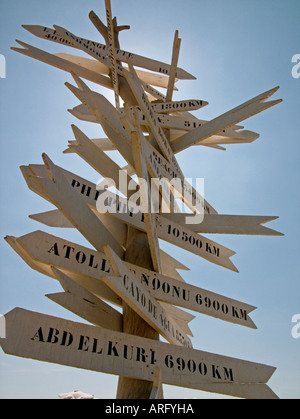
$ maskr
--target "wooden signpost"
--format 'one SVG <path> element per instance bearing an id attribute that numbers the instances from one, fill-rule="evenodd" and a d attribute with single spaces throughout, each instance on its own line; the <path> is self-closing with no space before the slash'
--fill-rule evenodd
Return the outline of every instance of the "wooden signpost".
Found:
<path id="1" fill-rule="evenodd" d="M 191 80 L 195 77 L 178 67 L 181 40 L 176 30 L 170 64 L 141 56 L 121 49 L 118 35 L 129 26 L 119 26 L 112 13 L 110 0 L 105 0 L 107 27 L 93 11 L 88 15 L 106 44 L 78 37 L 62 27 L 54 25 L 54 29 L 35 25 L 24 25 L 25 29 L 37 37 L 83 51 L 91 58 L 61 53 L 51 54 L 20 41 L 21 48 L 11 49 L 70 73 L 76 84 L 65 83 L 81 103 L 70 111 L 77 119 L 101 125 L 108 138 L 89 139 L 77 126 L 72 125 L 75 140 L 71 140 L 65 153 L 76 153 L 102 176 L 97 185 L 54 164 L 46 154 L 42 155 L 44 164 L 22 165 L 21 170 L 29 189 L 53 204 L 57 209 L 29 216 L 34 220 L 51 227 L 76 228 L 92 245 L 94 249 L 39 231 L 20 237 L 6 236 L 6 241 L 31 268 L 58 281 L 64 290 L 46 297 L 93 325 L 72 322 L 17 308 L 5 315 L 6 336 L 0 338 L 0 345 L 5 353 L 119 376 L 117 399 L 163 399 L 162 385 L 166 384 L 244 398 L 278 398 L 267 384 L 276 368 L 193 349 L 190 323 L 195 317 L 184 310 L 188 310 L 251 329 L 258 329 L 250 315 L 257 307 L 185 282 L 177 270 L 189 270 L 183 264 L 160 249 L 160 239 L 221 267 L 238 272 L 231 259 L 236 253 L 201 234 L 235 234 L 277 236 L 282 234 L 263 225 L 278 218 L 269 216 L 244 216 L 219 214 L 204 198 L 203 193 L 186 180 L 175 154 L 194 145 L 201 145 L 224 150 L 223 144 L 252 143 L 260 135 L 236 124 L 276 104 L 282 100 L 267 101 L 279 88 L 272 89 L 210 121 L 199 119 L 191 113 L 209 104 L 203 100 L 174 100 L 175 83 L 179 80 Z M 102 94 L 91 89 L 83 79 L 114 91 L 116 107 Z M 117 149 L 128 165 L 122 168 L 105 152 Z M 178 204 L 180 199 L 189 210 L 185 212 Z M 154 87 L 166 89 L 165 95 Z M 169 343 L 159 342 L 160 335 Z M 108 190 L 112 185 L 117 191 Z"/>

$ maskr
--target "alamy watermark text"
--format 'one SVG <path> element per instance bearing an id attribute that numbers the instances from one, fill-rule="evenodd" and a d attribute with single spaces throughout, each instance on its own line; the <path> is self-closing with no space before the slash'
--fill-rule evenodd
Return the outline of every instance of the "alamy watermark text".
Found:
<path id="1" fill-rule="evenodd" d="M 292 75 L 294 79 L 296 79 L 300 78 L 300 54 L 295 54 L 292 58 L 292 63 L 294 63 L 295 64 L 292 69 Z"/>
<path id="2" fill-rule="evenodd" d="M 0 54 L 0 78 L 6 78 L 6 59 L 4 55 Z"/>
<path id="3" fill-rule="evenodd" d="M 6 322 L 5 317 L 0 314 L 0 338 L 5 339 L 6 337 Z"/>
<path id="4" fill-rule="evenodd" d="M 295 314 L 292 318 L 292 323 L 295 323 L 295 326 L 293 326 L 292 331 L 292 337 L 295 339 L 299 339 L 300 337 L 300 314 Z"/>

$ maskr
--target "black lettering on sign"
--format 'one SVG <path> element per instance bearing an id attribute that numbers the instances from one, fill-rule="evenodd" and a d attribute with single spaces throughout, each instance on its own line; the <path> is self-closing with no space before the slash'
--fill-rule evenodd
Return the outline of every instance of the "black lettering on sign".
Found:
<path id="1" fill-rule="evenodd" d="M 202 249 L 207 253 L 213 256 L 220 257 L 220 248 L 217 247 L 208 242 L 203 242 L 203 241 L 197 234 L 189 233 L 178 227 L 175 227 L 171 225 L 167 225 L 167 232 L 168 234 L 176 239 L 178 239 L 185 243 L 194 247 L 197 249 Z M 175 243 L 179 246 L 181 245 L 177 242 Z"/>
<path id="2" fill-rule="evenodd" d="M 184 242 L 186 242 L 200 249 L 203 247 L 203 244 L 200 238 L 197 238 L 193 235 L 191 235 L 185 232 L 186 231 L 181 231 L 176 227 L 171 226 L 173 225 L 168 225 L 168 229 L 167 231 L 169 235 L 173 235 L 176 238 L 182 238 L 180 239 Z"/>
<path id="3" fill-rule="evenodd" d="M 83 184 L 76 179 L 73 179 L 71 183 L 72 188 L 76 189 L 81 194 L 87 197 L 93 199 L 91 200 L 97 201 L 98 197 L 99 197 L 100 191 L 98 191 L 96 190 L 96 186 L 95 184 L 94 191 L 93 190 L 92 187 L 87 185 Z M 92 194 L 93 191 L 93 195 Z"/>
<path id="4" fill-rule="evenodd" d="M 209 312 L 213 314 L 214 312 L 219 313 L 223 313 L 224 315 L 228 315 L 229 317 L 236 318 L 242 320 L 248 321 L 248 319 L 247 310 L 228 305 L 229 304 L 223 303 L 221 302 L 216 299 L 211 299 L 210 297 L 201 295 L 202 294 L 196 294 L 195 299 L 196 303 L 200 306 L 207 308 Z"/>
<path id="5" fill-rule="evenodd" d="M 234 376 L 232 368 L 222 367 L 213 364 L 211 365 L 202 362 L 198 364 L 195 360 L 189 359 L 188 360 L 181 357 L 175 359 L 172 355 L 166 355 L 164 363 L 167 368 L 176 370 L 181 372 L 185 371 L 194 374 L 199 374 L 205 377 L 210 371 L 210 377 L 222 381 L 230 382 L 234 382 Z"/>
<path id="6" fill-rule="evenodd" d="M 107 355 L 112 356 L 120 357 L 119 356 L 119 354 L 116 347 L 117 347 L 118 343 L 116 342 L 114 343 L 110 341 L 108 343 L 108 350 Z"/>
<path id="7" fill-rule="evenodd" d="M 43 332 L 43 330 L 41 326 L 31 339 L 32 341 L 36 341 L 44 343 L 53 344 L 58 344 L 61 346 L 70 347 L 73 342 L 73 336 L 70 332 L 64 331 L 62 333 L 57 329 L 51 328 L 50 327 L 48 332 L 47 333 Z"/>
<path id="8" fill-rule="evenodd" d="M 235 318 L 242 319 L 247 321 L 248 320 L 247 315 L 247 314 L 246 310 L 235 308 L 237 307 L 232 307 L 232 316 Z"/>
<path id="9" fill-rule="evenodd" d="M 109 273 L 110 271 L 109 262 L 104 258 L 99 258 L 97 254 L 89 254 L 75 248 L 68 245 L 60 245 L 56 241 L 47 252 L 55 256 L 60 257 L 64 257 L 62 258 L 72 261 L 76 261 L 80 265 L 86 265 L 94 269 L 99 270 L 105 273 Z"/>
<path id="10" fill-rule="evenodd" d="M 220 249 L 214 246 L 209 243 L 206 243 L 206 252 L 211 253 L 209 254 L 215 255 L 219 257 L 220 255 Z"/>
<path id="11" fill-rule="evenodd" d="M 58 252 L 58 245 L 56 242 L 50 249 L 48 252 L 49 253 L 54 253 L 54 255 L 59 256 L 60 256 Z"/>

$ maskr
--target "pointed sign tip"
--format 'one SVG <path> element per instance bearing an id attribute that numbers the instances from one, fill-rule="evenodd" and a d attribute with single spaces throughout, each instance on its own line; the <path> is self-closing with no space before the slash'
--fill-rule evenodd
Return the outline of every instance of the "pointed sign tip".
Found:
<path id="1" fill-rule="evenodd" d="M 16 237 L 7 235 L 7 236 L 4 237 L 4 240 L 9 244 L 16 241 Z"/>
<path id="2" fill-rule="evenodd" d="M 23 25 L 25 24 L 22 25 L 20 26 L 31 33 L 33 33 L 33 31 L 34 25 Z"/>

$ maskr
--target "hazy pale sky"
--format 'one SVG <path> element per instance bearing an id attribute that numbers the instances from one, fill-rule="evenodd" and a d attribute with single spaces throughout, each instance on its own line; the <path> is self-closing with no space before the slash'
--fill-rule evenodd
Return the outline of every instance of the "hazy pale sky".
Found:
<path id="1" fill-rule="evenodd" d="M 177 156 L 186 178 L 204 177 L 205 181 L 205 197 L 220 214 L 261 215 L 280 216 L 268 226 L 284 233 L 285 237 L 268 237 L 212 235 L 212 239 L 238 253 L 232 259 L 240 273 L 234 273 L 162 241 L 161 247 L 190 268 L 183 276 L 186 282 L 258 307 L 251 315 L 259 330 L 252 330 L 199 314 L 191 324 L 194 335 L 193 345 L 197 349 L 274 366 L 278 369 L 268 384 L 282 398 L 300 398 L 300 340 L 292 337 L 292 316 L 300 314 L 299 235 L 299 132 L 300 78 L 294 78 L 292 58 L 300 52 L 300 0 L 125 0 L 112 0 L 113 14 L 117 16 L 119 25 L 131 25 L 131 31 L 121 32 L 120 39 L 122 49 L 166 62 L 171 62 L 174 33 L 177 28 L 182 41 L 179 65 L 197 77 L 197 81 L 178 81 L 174 100 L 197 99 L 208 101 L 210 105 L 194 113 L 200 119 L 211 119 L 276 86 L 281 86 L 273 98 L 284 102 L 244 122 L 245 129 L 260 133 L 260 138 L 252 144 L 227 146 L 226 152 L 202 147 L 189 148 Z M 50 2 L 31 0 L 0 0 L 0 53 L 6 59 L 6 78 L 0 78 L 1 236 L 11 235 L 18 237 L 36 230 L 41 230 L 91 248 L 78 232 L 47 228 L 29 219 L 28 215 L 49 210 L 53 207 L 28 189 L 19 169 L 20 165 L 41 164 L 43 151 L 58 165 L 96 183 L 100 176 L 76 155 L 62 154 L 72 136 L 71 124 L 75 124 L 91 137 L 103 137 L 103 131 L 97 126 L 76 120 L 66 110 L 78 105 L 78 101 L 64 85 L 66 81 L 73 83 L 69 74 L 11 51 L 16 38 L 52 53 L 58 52 L 77 53 L 65 47 L 36 38 L 22 28 L 21 24 L 36 24 L 50 27 L 55 23 L 84 38 L 103 41 L 87 16 L 92 9 L 105 21 L 104 0 L 54 0 Z M 56 398 L 60 394 L 77 389 L 100 398 L 115 398 L 118 377 L 8 356 L 0 351 L 0 398 Z M 81 320 L 46 298 L 45 294 L 61 292 L 59 283 L 30 269 L 2 239 L 0 245 L 0 313 L 4 314 L 17 307 L 77 321 Z M 216 398 L 220 396 L 165 385 L 165 398 Z M 106 95 L 105 89 L 98 86 L 98 91 Z"/>

